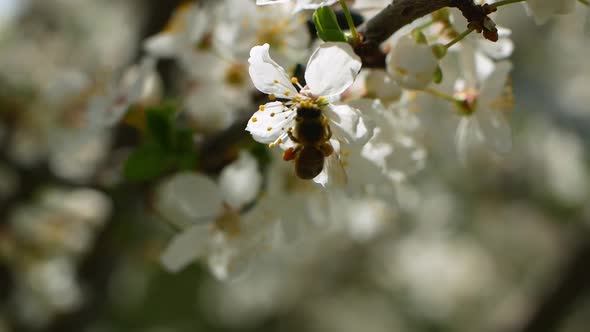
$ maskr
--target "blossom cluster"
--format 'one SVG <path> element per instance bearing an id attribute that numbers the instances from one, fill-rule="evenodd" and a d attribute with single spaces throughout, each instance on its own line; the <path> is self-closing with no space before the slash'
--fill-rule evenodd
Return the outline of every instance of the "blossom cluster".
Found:
<path id="1" fill-rule="evenodd" d="M 173 272 L 200 258 L 206 260 L 216 276 L 224 280 L 264 253 L 281 251 L 286 238 L 310 238 L 309 234 L 291 233 L 306 218 L 298 212 L 313 208 L 310 202 L 320 200 L 354 202 L 362 197 L 373 204 L 391 204 L 409 184 L 411 177 L 425 167 L 428 153 L 439 153 L 454 145 L 457 167 L 464 167 L 476 160 L 502 157 L 511 151 L 512 140 L 509 119 L 513 103 L 509 76 L 512 66 L 509 58 L 514 48 L 508 29 L 496 25 L 488 18 L 483 28 L 494 32 L 494 37 L 469 34 L 473 29 L 459 10 L 445 8 L 417 20 L 399 31 L 380 46 L 386 60 L 381 68 L 364 68 L 362 58 L 354 52 L 358 42 L 355 29 L 351 29 L 344 41 L 322 41 L 311 34 L 305 22 L 313 11 L 338 5 L 336 1 L 251 1 L 226 0 L 217 2 L 190 3 L 178 8 L 165 30 L 147 39 L 144 44 L 145 56 L 140 70 L 113 101 L 108 113 L 91 109 L 91 114 L 109 114 L 116 121 L 125 116 L 122 111 L 149 93 L 148 79 L 155 74 L 154 63 L 160 59 L 174 59 L 184 74 L 185 87 L 181 87 L 182 115 L 202 137 L 225 130 L 240 119 L 249 118 L 245 129 L 255 141 L 267 145 L 270 162 L 264 164 L 248 151 L 241 151 L 235 162 L 225 166 L 217 181 L 195 171 L 181 172 L 161 182 L 156 192 L 156 212 L 181 230 L 161 256 L 164 265 Z M 550 16 L 571 11 L 573 1 L 530 1 L 525 4 L 538 23 L 544 23 Z M 388 1 L 355 1 L 352 9 L 368 18 L 386 6 Z M 265 98 L 255 91 L 263 92 L 269 100 L 256 107 L 253 101 Z M 393 210 L 389 209 L 384 219 L 394 218 Z M 331 209 L 330 202 L 320 210 Z M 349 227 L 341 220 L 339 227 Z"/>
<path id="2" fill-rule="evenodd" d="M 434 321 L 459 313 L 476 301 L 498 301 L 506 293 L 505 265 L 523 265 L 535 251 L 551 263 L 558 260 L 559 233 L 552 226 L 525 223 L 543 213 L 547 203 L 565 213 L 582 210 L 590 195 L 584 140 L 558 125 L 574 126 L 584 134 L 588 100 L 588 70 L 583 65 L 587 38 L 582 27 L 589 22 L 581 0 L 470 1 L 479 19 L 459 8 L 442 8 L 417 19 L 376 44 L 372 40 L 376 14 L 406 2 L 386 0 L 202 0 L 181 2 L 162 29 L 140 41 L 138 52 L 126 46 L 136 34 L 132 2 L 91 6 L 80 12 L 80 22 L 52 18 L 56 31 L 28 27 L 32 21 L 5 38 L 10 46 L 0 56 L 0 102 L 4 107 L 0 119 L 0 218 L 7 221 L 0 229 L 0 274 L 8 267 L 14 287 L 8 296 L 20 321 L 37 329 L 94 300 L 84 273 L 95 264 L 96 250 L 109 257 L 95 266 L 110 265 L 114 275 L 105 294 L 121 307 L 141 303 L 141 295 L 160 268 L 182 275 L 164 274 L 164 278 L 180 278 L 202 270 L 187 267 L 197 262 L 216 279 L 230 282 L 203 281 L 207 311 L 228 325 L 259 320 L 276 313 L 293 312 L 341 331 L 349 316 L 368 326 L 392 315 L 380 315 L 387 296 L 407 292 L 400 305 Z M 521 26 L 549 23 L 547 49 L 537 55 L 540 41 L 494 23 Z M 58 17 L 73 15 L 82 4 L 60 0 L 53 3 L 31 2 L 31 8 L 45 8 Z M 142 237 L 120 245 L 134 248 L 121 256 L 117 231 Z M 359 297 L 352 278 L 380 291 Z M 562 108 L 552 123 L 535 110 L 541 108 Z M 525 222 L 489 231 L 505 217 Z M 66 38 L 81 46 L 66 52 L 60 46 Z M 36 70 L 22 76 L 22 64 L 36 64 Z M 333 295 L 313 290 L 334 283 Z M 528 110 L 535 111 L 535 120 L 522 121 Z M 535 103 L 522 103 L 525 96 L 534 94 Z M 514 90 L 521 93 L 515 103 L 512 90 L 514 66 Z M 71 27 L 93 27 L 67 34 Z M 536 58 L 548 63 L 540 71 Z M 547 91 L 556 92 L 546 99 L 540 97 Z M 517 46 L 520 57 L 510 58 Z M 119 296 L 121 287 L 131 296 Z M 117 250 L 102 250 L 116 244 Z M 34 31 L 38 38 L 25 37 Z"/>

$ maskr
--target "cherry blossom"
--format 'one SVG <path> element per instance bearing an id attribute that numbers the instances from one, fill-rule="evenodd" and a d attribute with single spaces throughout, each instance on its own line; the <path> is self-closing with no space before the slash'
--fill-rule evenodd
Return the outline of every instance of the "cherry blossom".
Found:
<path id="1" fill-rule="evenodd" d="M 269 44 L 253 47 L 250 54 L 250 76 L 257 89 L 270 95 L 271 99 L 280 98 L 286 101 L 272 101 L 264 105 L 251 117 L 246 128 L 256 141 L 274 146 L 278 145 L 285 149 L 294 145 L 289 136 L 289 131 L 294 128 L 297 109 L 302 107 L 319 109 L 327 117 L 333 136 L 330 141 L 333 146 L 364 143 L 372 134 L 372 126 L 359 111 L 347 105 L 335 102 L 346 89 L 351 86 L 361 67 L 360 59 L 354 53 L 351 47 L 345 43 L 324 43 L 310 57 L 305 74 L 306 87 L 300 86 L 295 78 L 290 78 L 282 67 L 269 57 Z M 330 174 L 341 166 L 337 147 L 336 152 L 326 159 L 323 171 L 313 180 L 325 186 L 330 182 Z M 298 85 L 299 92 L 294 85 Z"/>
<path id="2" fill-rule="evenodd" d="M 255 199 L 262 181 L 255 159 L 247 153 L 242 153 L 239 159 L 223 170 L 218 183 L 203 175 L 190 172 L 178 173 L 160 185 L 157 192 L 156 209 L 163 218 L 183 229 L 179 234 L 174 237 L 161 256 L 162 264 L 170 271 L 177 272 L 198 258 L 206 258 L 214 275 L 221 279 L 226 279 L 233 273 L 239 273 L 249 258 L 268 236 L 267 218 L 258 215 L 257 209 L 245 215 L 241 214 L 240 208 Z"/>

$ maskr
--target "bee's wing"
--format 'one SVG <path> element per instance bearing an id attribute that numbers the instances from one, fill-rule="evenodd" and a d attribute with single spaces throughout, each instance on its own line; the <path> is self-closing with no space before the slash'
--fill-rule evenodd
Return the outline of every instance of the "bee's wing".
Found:
<path id="1" fill-rule="evenodd" d="M 347 184 L 347 177 L 346 172 L 339 157 L 338 153 L 333 153 L 324 159 L 324 166 L 321 173 L 312 180 L 327 188 L 331 188 L 343 186 Z"/>

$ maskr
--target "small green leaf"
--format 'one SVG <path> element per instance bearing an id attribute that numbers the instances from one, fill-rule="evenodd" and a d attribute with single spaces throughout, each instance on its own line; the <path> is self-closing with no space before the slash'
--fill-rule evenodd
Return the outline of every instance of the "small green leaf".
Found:
<path id="1" fill-rule="evenodd" d="M 158 108 L 153 108 L 146 110 L 146 119 L 148 131 L 150 135 L 155 141 L 163 146 L 168 147 L 172 145 L 172 138 L 174 129 L 173 126 L 173 118 L 174 112 L 172 108 L 166 107 L 160 107 Z"/>
<path id="2" fill-rule="evenodd" d="M 314 13 L 313 18 L 317 33 L 318 37 L 324 41 L 346 42 L 347 38 L 340 28 L 338 23 L 337 18 L 333 10 L 329 7 L 324 6 L 317 9 Z"/>
<path id="3" fill-rule="evenodd" d="M 174 158 L 164 150 L 165 149 L 157 144 L 147 144 L 140 147 L 131 154 L 125 163 L 123 173 L 126 179 L 139 182 L 146 181 L 156 178 L 172 168 L 174 162 Z"/>
<path id="4" fill-rule="evenodd" d="M 177 156 L 177 166 L 179 170 L 194 170 L 197 165 L 199 160 L 198 155 L 194 152 L 186 152 Z"/>

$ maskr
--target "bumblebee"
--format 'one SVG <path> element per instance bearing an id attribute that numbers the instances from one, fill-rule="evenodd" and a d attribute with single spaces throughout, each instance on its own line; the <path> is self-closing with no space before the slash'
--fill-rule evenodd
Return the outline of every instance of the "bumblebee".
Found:
<path id="1" fill-rule="evenodd" d="M 288 161 L 295 160 L 295 172 L 298 177 L 302 179 L 312 179 L 322 172 L 324 165 L 325 158 L 330 156 L 334 153 L 334 149 L 329 141 L 332 136 L 332 132 L 328 123 L 328 119 L 324 116 L 319 108 L 311 107 L 301 107 L 297 109 L 297 114 L 295 120 L 295 128 L 290 128 L 288 132 L 289 137 L 297 146 L 289 148 L 283 153 L 283 160 Z"/>

